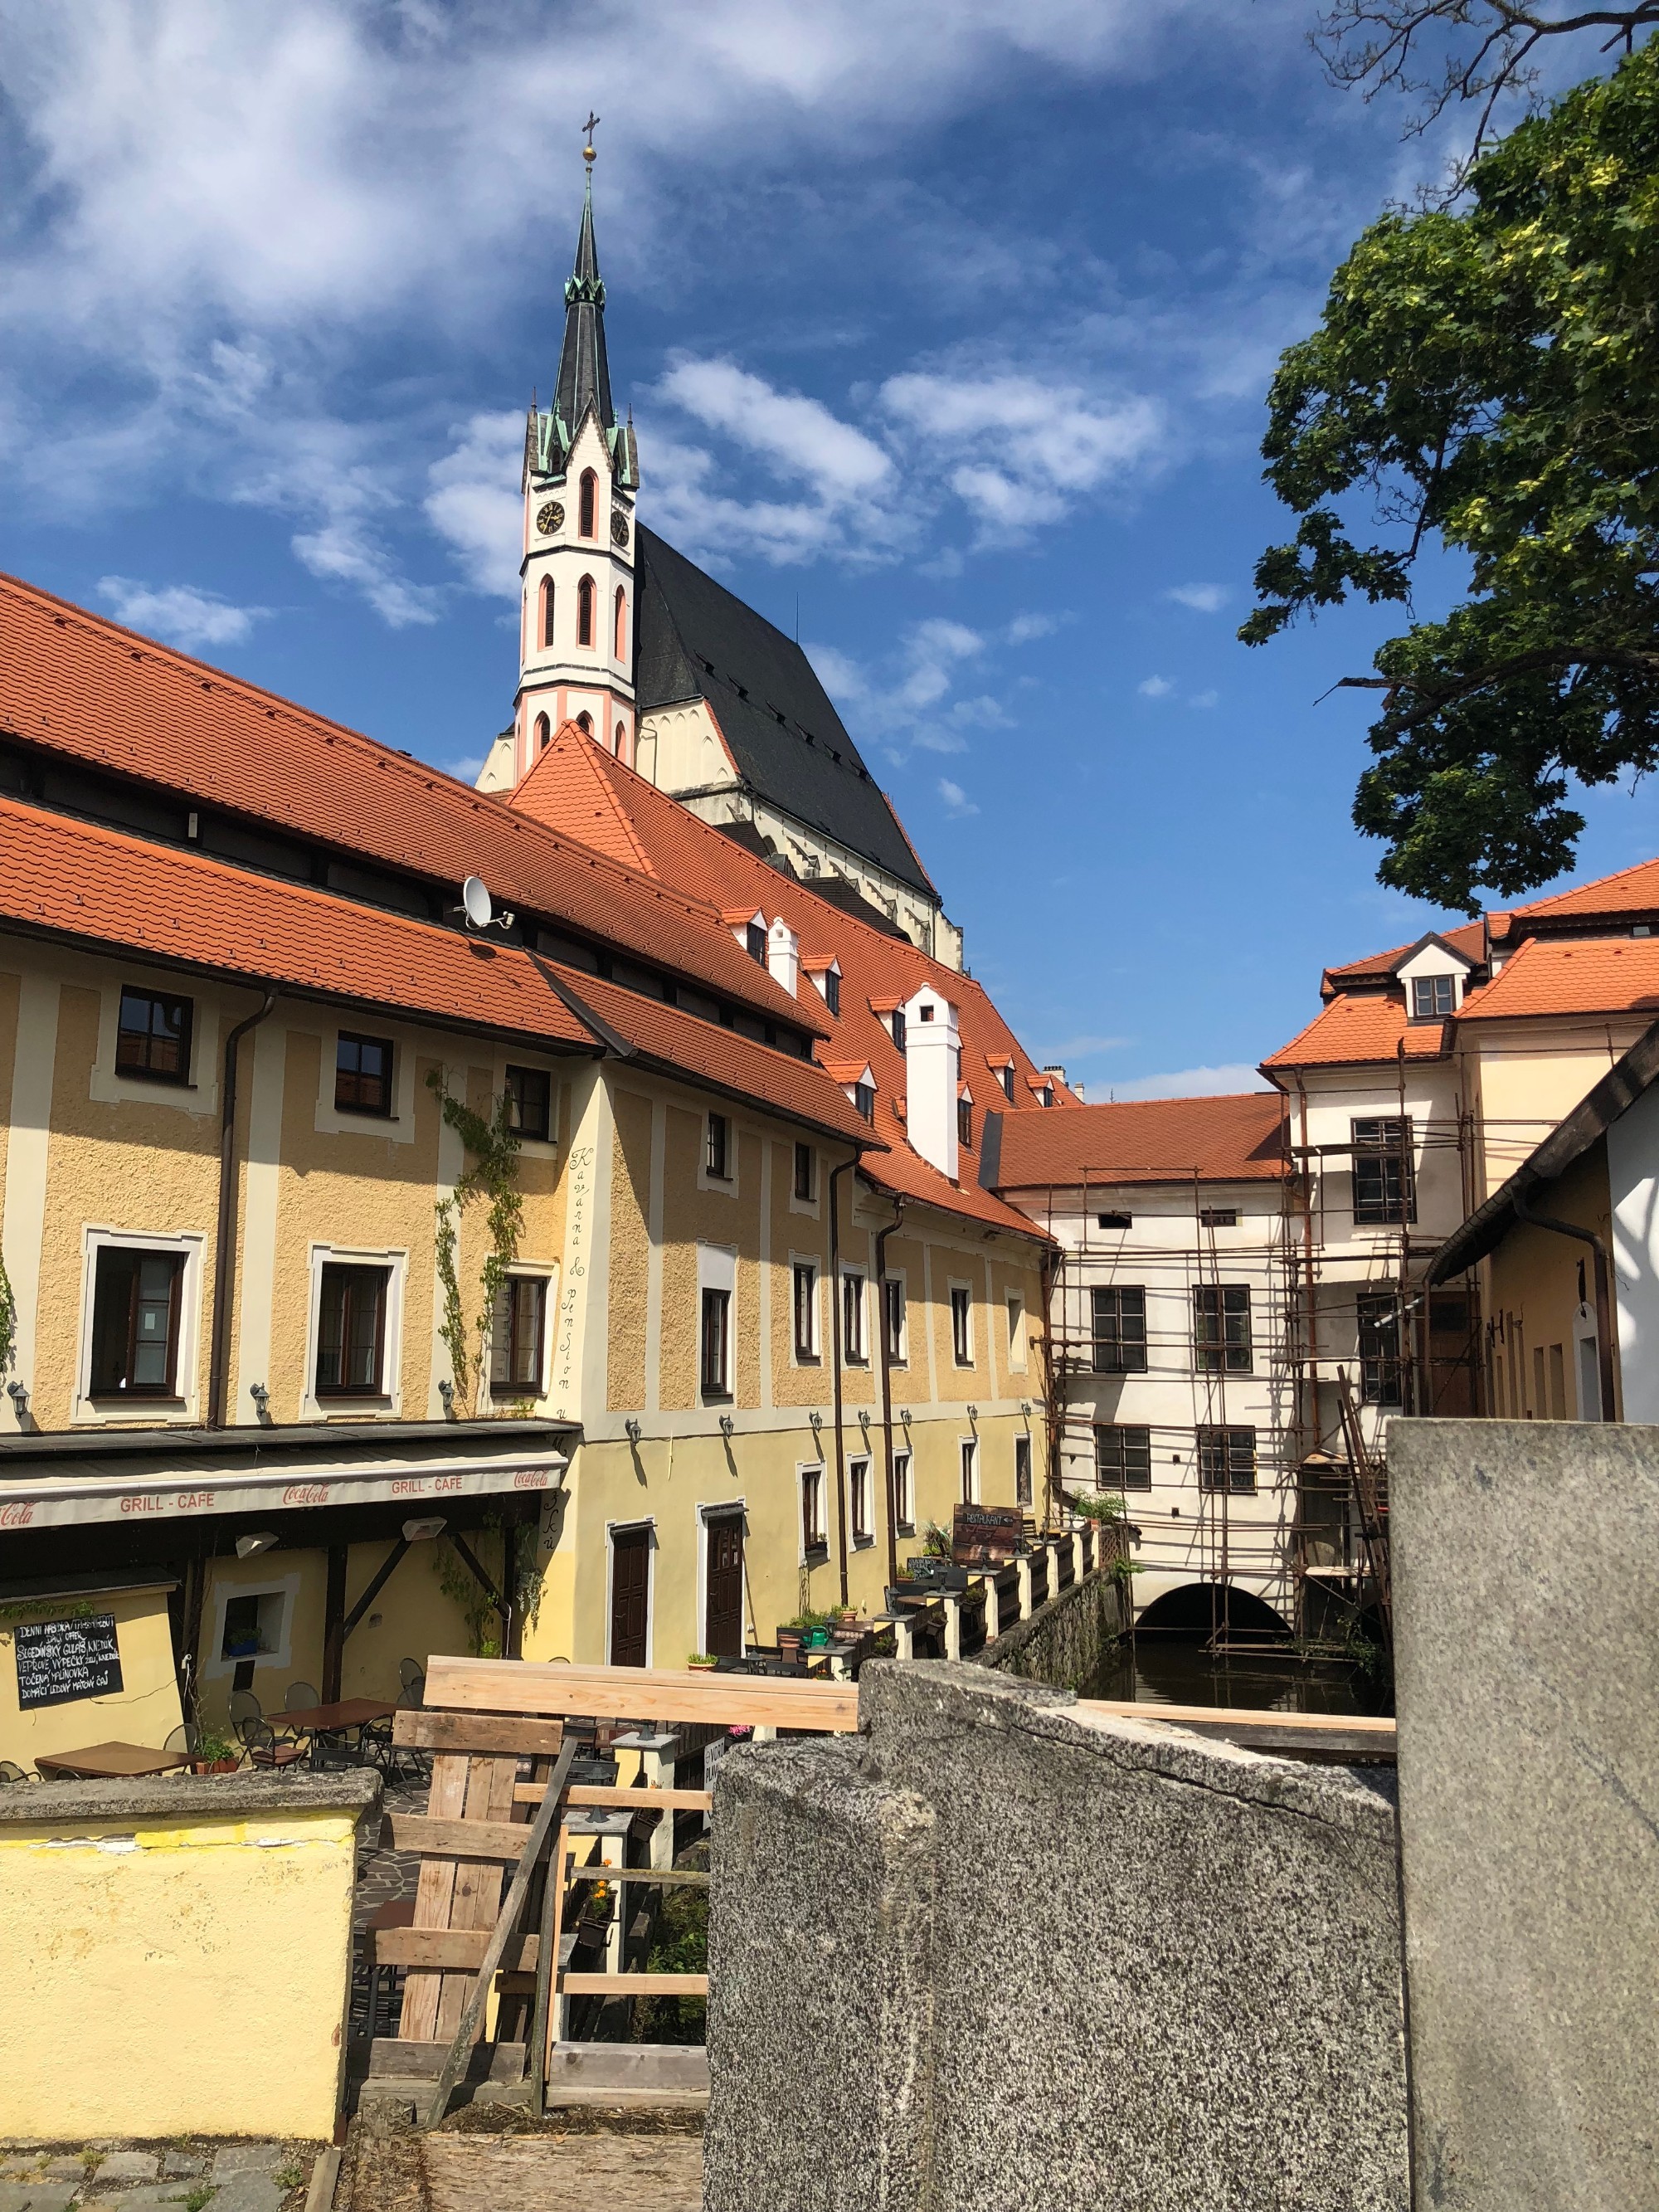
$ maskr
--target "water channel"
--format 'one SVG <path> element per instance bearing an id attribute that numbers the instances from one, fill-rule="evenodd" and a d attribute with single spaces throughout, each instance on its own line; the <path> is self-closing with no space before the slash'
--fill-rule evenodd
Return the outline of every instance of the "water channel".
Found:
<path id="1" fill-rule="evenodd" d="M 1153 1632 L 1123 1638 L 1106 1653 L 1095 1677 L 1079 1688 L 1083 1696 L 1156 1705 L 1185 1705 L 1266 1711 L 1378 1714 L 1392 1711 L 1391 1698 L 1368 1674 L 1342 1660 L 1300 1656 L 1288 1643 L 1282 1652 L 1259 1647 L 1231 1654 L 1212 1650 L 1206 1635 Z"/>

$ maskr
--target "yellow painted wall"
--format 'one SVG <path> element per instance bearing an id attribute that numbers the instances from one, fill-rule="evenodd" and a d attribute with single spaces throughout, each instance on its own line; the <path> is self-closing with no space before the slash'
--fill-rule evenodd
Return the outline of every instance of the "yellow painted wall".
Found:
<path id="1" fill-rule="evenodd" d="M 182 1722 L 165 1590 L 154 1589 L 0 1605 L 0 1756 L 31 1771 L 37 1755 L 82 1748 L 112 1741 L 158 1748 Z M 123 1678 L 120 1692 L 21 1711 L 18 1703 L 14 1632 L 21 1623 L 59 1620 L 86 1613 L 113 1615 Z"/>
<path id="2" fill-rule="evenodd" d="M 648 1230 L 653 1110 L 651 1099 L 620 1087 L 615 1094 L 616 1139 L 613 1149 L 611 1224 L 608 1402 L 611 1408 L 637 1413 L 646 1399 L 646 1342 L 649 1245 Z"/>
<path id="3" fill-rule="evenodd" d="M 1516 1224 L 1490 1257 L 1484 1310 L 1501 1322 L 1502 1334 L 1492 1346 L 1490 1410 L 1496 1418 L 1577 1419 L 1574 1318 L 1578 1303 L 1578 1262 L 1584 1261 L 1587 1300 L 1594 1311 L 1593 1255 L 1578 1241 L 1523 1224 Z M 1601 1141 L 1534 1199 L 1537 1210 L 1598 1232 L 1611 1249 L 1611 1211 L 1604 1142 Z M 1559 1346 L 1565 1372 L 1561 1411 L 1552 1387 L 1553 1353 Z M 1543 1388 L 1540 1390 L 1536 1354 L 1542 1352 Z M 1615 1318 L 1615 1382 L 1618 1376 Z"/>
<path id="4" fill-rule="evenodd" d="M 341 2081 L 355 1859 L 354 1824 L 349 1813 L 291 1812 L 242 1819 L 133 1820 L 0 1826 L 0 1948 L 6 1991 L 0 2010 L 0 2135 L 57 2139 L 127 2135 L 151 2140 L 180 2133 L 327 2140 L 332 2134 Z"/>
<path id="5" fill-rule="evenodd" d="M 1467 1043 L 1469 1090 L 1479 1117 L 1481 1165 L 1486 1179 L 1476 1200 L 1495 1190 L 1589 1091 L 1648 1026 L 1644 1018 L 1592 1024 L 1581 1022 L 1474 1024 Z"/>

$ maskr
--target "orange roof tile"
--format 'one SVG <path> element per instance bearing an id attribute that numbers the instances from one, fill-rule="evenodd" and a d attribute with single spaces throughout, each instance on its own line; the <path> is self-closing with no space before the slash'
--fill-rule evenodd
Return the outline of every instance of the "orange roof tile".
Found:
<path id="1" fill-rule="evenodd" d="M 1004 1123 L 999 1184 L 1003 1190 L 1066 1185 L 1181 1182 L 1237 1182 L 1281 1178 L 1288 1172 L 1282 1126 L 1285 1100 L 1272 1091 L 1202 1097 L 1084 1105 L 1073 1111 L 1012 1115 Z"/>
<path id="2" fill-rule="evenodd" d="M 550 988 L 535 960 L 518 946 L 488 945 L 440 926 L 370 908 L 327 892 L 244 871 L 215 858 L 52 813 L 0 796 L 0 925 L 74 939 L 146 961 L 204 970 L 473 1031 L 501 1034 L 553 1050 L 597 1051 L 597 1038 Z M 861 1145 L 878 1141 L 834 1083 L 817 1066 L 617 985 L 543 962 L 650 1064 L 721 1088 Z"/>
<path id="3" fill-rule="evenodd" d="M 1511 926 L 1516 920 L 1659 911 L 1659 860 L 1648 860 L 1589 884 L 1528 903 L 1501 918 Z M 1501 917 L 1492 916 L 1494 926 Z"/>
<path id="4" fill-rule="evenodd" d="M 689 811 L 569 726 L 544 751 L 512 797 L 514 807 L 534 812 L 565 835 L 577 836 L 592 785 L 591 762 L 582 757 L 571 775 L 565 766 L 578 746 L 595 757 L 617 815 L 627 821 L 652 872 L 719 911 L 737 910 L 739 899 L 789 923 L 803 944 L 830 948 L 842 972 L 842 1012 L 819 1058 L 830 1067 L 860 1073 L 866 1060 L 877 1080 L 876 1132 L 891 1148 L 865 1170 L 879 1186 L 1027 1235 L 1038 1234 L 1030 1221 L 977 1184 L 983 1113 L 975 1109 L 973 1144 L 961 1147 L 958 1181 L 952 1184 L 910 1150 L 899 1105 L 905 1091 L 906 1063 L 872 1001 L 902 1004 L 926 983 L 957 1006 L 964 1079 L 1008 1121 L 1022 1113 L 1073 1111 L 1075 1097 L 1055 1082 L 1056 1107 L 1038 1108 L 1030 1086 L 1044 1080 L 980 985 L 902 939 L 880 931 L 817 896 L 809 883 L 781 872 Z M 1006 1102 L 994 1067 L 1012 1061 L 1020 1079 L 1015 1103 Z M 824 1009 L 810 983 L 801 992 L 801 1003 Z"/>
<path id="5" fill-rule="evenodd" d="M 1394 963 L 1410 953 L 1421 939 L 1414 939 L 1384 951 L 1324 970 L 1325 984 L 1335 988 L 1355 981 L 1382 977 L 1391 973 Z M 1484 926 L 1479 921 L 1428 933 L 1437 934 L 1467 957 L 1477 963 L 1484 958 Z"/>
<path id="6" fill-rule="evenodd" d="M 1466 997 L 1458 1018 L 1464 1021 L 1542 1015 L 1641 1013 L 1650 1016 L 1659 1010 L 1659 939 L 1585 939 L 1563 940 L 1527 939 L 1490 983 Z"/>
<path id="7" fill-rule="evenodd" d="M 611 858 L 617 833 L 577 804 L 580 823 L 562 833 L 385 745 L 11 578 L 0 576 L 0 727 L 27 742 L 293 831 L 453 889 L 468 872 L 482 875 L 499 904 L 536 910 L 778 1018 L 793 1003 L 702 901 Z M 796 1024 L 816 1034 L 828 1033 L 822 1010 L 795 1005 Z"/>
<path id="8" fill-rule="evenodd" d="M 1329 1001 L 1298 1036 L 1261 1064 L 1264 1074 L 1274 1069 L 1361 1064 L 1395 1060 L 1402 1044 L 1407 1059 L 1443 1057 L 1448 1050 L 1446 1024 L 1408 1022 L 1403 1000 L 1383 992 L 1340 994 Z"/>

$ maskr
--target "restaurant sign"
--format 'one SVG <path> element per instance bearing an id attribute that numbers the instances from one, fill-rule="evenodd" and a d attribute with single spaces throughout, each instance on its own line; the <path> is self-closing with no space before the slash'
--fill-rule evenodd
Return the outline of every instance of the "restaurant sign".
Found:
<path id="1" fill-rule="evenodd" d="M 18 1703 L 24 1711 L 121 1692 L 123 1680 L 114 1614 L 104 1613 L 84 1618 L 21 1624 L 14 1629 Z"/>
<path id="2" fill-rule="evenodd" d="M 428 1505 L 458 1498 L 486 1494 L 538 1493 L 558 1488 L 567 1462 L 563 1455 L 553 1454 L 537 1464 L 409 1465 L 297 1469 L 242 1469 L 141 1480 L 81 1476 L 25 1484 L 0 1484 L 0 1530 L 101 1522 L 158 1522 L 228 1513 L 283 1511 L 378 1502 Z"/>
<path id="3" fill-rule="evenodd" d="M 960 1503 L 955 1507 L 952 1535 L 952 1559 L 957 1565 L 988 1566 L 1005 1565 L 1017 1555 L 1021 1539 L 1024 1516 L 1019 1507 L 994 1507 Z"/>

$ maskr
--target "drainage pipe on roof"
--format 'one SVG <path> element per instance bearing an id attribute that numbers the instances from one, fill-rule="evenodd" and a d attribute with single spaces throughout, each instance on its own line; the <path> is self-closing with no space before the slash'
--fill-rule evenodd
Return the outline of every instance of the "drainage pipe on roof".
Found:
<path id="1" fill-rule="evenodd" d="M 1514 1214 L 1519 1222 L 1587 1243 L 1592 1248 L 1597 1334 L 1599 1394 L 1601 1400 L 1600 1419 L 1606 1423 L 1616 1420 L 1610 1275 L 1606 1243 L 1597 1233 L 1569 1222 L 1534 1212 L 1528 1202 L 1527 1186 L 1518 1186 L 1510 1200 Z"/>
<path id="2" fill-rule="evenodd" d="M 242 1037 L 268 1018 L 276 1000 L 276 986 L 265 985 L 261 1006 L 231 1029 L 226 1039 L 222 1083 L 222 1113 L 216 1234 L 208 1395 L 208 1425 L 210 1429 L 225 1427 L 237 1229 L 237 1185 L 235 1133 L 239 1050 Z"/>

